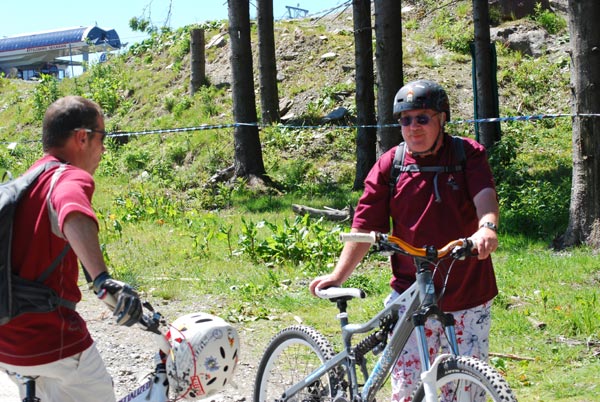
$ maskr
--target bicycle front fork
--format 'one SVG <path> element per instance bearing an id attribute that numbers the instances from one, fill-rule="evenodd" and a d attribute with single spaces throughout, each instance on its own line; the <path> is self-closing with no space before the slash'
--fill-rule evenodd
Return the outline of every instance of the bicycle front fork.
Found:
<path id="1" fill-rule="evenodd" d="M 445 334 L 451 350 L 451 354 L 458 355 L 458 345 L 455 330 L 455 321 L 454 316 L 450 313 L 444 313 L 437 305 L 432 305 L 419 311 L 412 316 L 412 321 L 416 330 L 420 359 L 423 365 L 422 370 L 425 371 L 429 370 L 431 366 L 429 349 L 425 332 L 425 323 L 429 317 L 434 316 L 440 321 L 444 329 Z"/>

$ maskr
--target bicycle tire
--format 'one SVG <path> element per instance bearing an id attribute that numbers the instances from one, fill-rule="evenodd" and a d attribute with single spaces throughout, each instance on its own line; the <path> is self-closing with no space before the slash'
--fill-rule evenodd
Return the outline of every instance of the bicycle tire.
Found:
<path id="1" fill-rule="evenodd" d="M 513 402 L 517 401 L 515 396 L 505 379 L 494 369 L 486 363 L 475 358 L 463 356 L 452 356 L 447 359 L 438 366 L 437 373 L 436 389 L 438 394 L 438 400 L 445 401 L 492 401 Z M 415 402 L 425 401 L 425 393 L 422 381 L 418 386 L 413 395 L 412 400 Z M 474 390 L 473 384 L 477 385 L 478 391 Z M 477 399 L 474 399 L 473 393 L 478 394 Z"/>
<path id="2" fill-rule="evenodd" d="M 257 370 L 253 398 L 253 402 L 267 402 L 282 401 L 282 397 L 285 390 L 297 383 L 334 356 L 334 351 L 329 341 L 321 334 L 313 328 L 301 325 L 285 328 L 272 338 L 263 355 Z M 286 401 L 309 401 L 313 402 L 326 401 L 331 401 L 337 379 L 337 368 L 324 375 L 305 387 Z"/>

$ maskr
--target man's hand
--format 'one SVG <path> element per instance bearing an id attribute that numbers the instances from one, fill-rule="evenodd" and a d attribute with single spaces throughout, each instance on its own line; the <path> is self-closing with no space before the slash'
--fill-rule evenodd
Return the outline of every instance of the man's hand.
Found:
<path id="1" fill-rule="evenodd" d="M 118 325 L 130 326 L 138 322 L 142 314 L 142 305 L 138 294 L 132 287 L 120 281 L 113 279 L 107 272 L 103 272 L 94 279 L 93 286 L 94 291 L 98 297 L 109 307 L 116 319 Z"/>
<path id="2" fill-rule="evenodd" d="M 477 250 L 477 255 L 479 260 L 482 260 L 488 258 L 492 252 L 496 250 L 498 246 L 498 242 L 497 233 L 493 230 L 486 227 L 481 227 L 478 231 L 474 233 L 471 237 Z"/>

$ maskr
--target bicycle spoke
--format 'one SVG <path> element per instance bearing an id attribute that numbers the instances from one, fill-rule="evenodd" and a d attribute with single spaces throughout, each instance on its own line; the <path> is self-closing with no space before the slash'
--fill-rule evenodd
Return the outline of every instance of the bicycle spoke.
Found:
<path id="1" fill-rule="evenodd" d="M 300 326 L 289 328 L 283 331 L 273 339 L 259 366 L 255 391 L 255 402 L 271 402 L 281 400 L 284 394 L 291 386 L 299 383 L 331 357 L 333 353 L 331 347 L 319 333 L 307 327 Z M 329 374 L 327 373 L 320 378 L 305 386 L 296 394 L 287 398 L 287 401 L 298 402 L 318 402 L 331 400 L 331 387 Z"/>

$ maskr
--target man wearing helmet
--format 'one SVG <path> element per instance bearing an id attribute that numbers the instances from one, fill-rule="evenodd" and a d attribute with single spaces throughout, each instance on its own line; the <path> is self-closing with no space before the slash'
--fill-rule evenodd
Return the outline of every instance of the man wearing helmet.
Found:
<path id="1" fill-rule="evenodd" d="M 494 181 L 484 147 L 470 138 L 454 139 L 445 132 L 445 123 L 451 118 L 448 97 L 441 85 L 427 80 L 419 80 L 406 84 L 397 92 L 394 103 L 394 116 L 400 122 L 404 145 L 393 148 L 381 156 L 369 173 L 353 219 L 352 232 L 389 232 L 392 218 L 392 234 L 416 246 L 431 245 L 439 247 L 456 238 L 472 237 L 479 256 L 456 262 L 454 270 L 461 273 L 449 276 L 440 305 L 443 310 L 455 313 L 459 353 L 484 360 L 488 359 L 491 302 L 498 292 L 490 254 L 498 247 L 497 230 L 499 211 Z M 398 360 L 392 374 L 392 401 L 408 401 L 419 380 L 420 367 L 418 347 L 413 336 Z M 370 244 L 349 242 L 345 244 L 337 265 L 330 274 L 315 278 L 309 286 L 314 295 L 315 289 L 341 285 L 351 274 L 370 248 Z M 410 257 L 395 255 L 391 259 L 393 276 L 390 282 L 392 289 L 388 302 L 408 288 L 415 280 L 414 264 Z M 435 323 L 426 325 L 426 331 L 430 349 L 436 350 L 444 346 L 442 329 Z M 413 169 L 402 170 L 396 182 L 390 185 L 392 167 L 397 148 L 403 151 L 402 166 L 412 165 Z M 464 161 L 460 166 L 454 141 L 460 141 L 464 154 Z M 442 289 L 441 274 L 434 277 L 438 289 Z"/>

